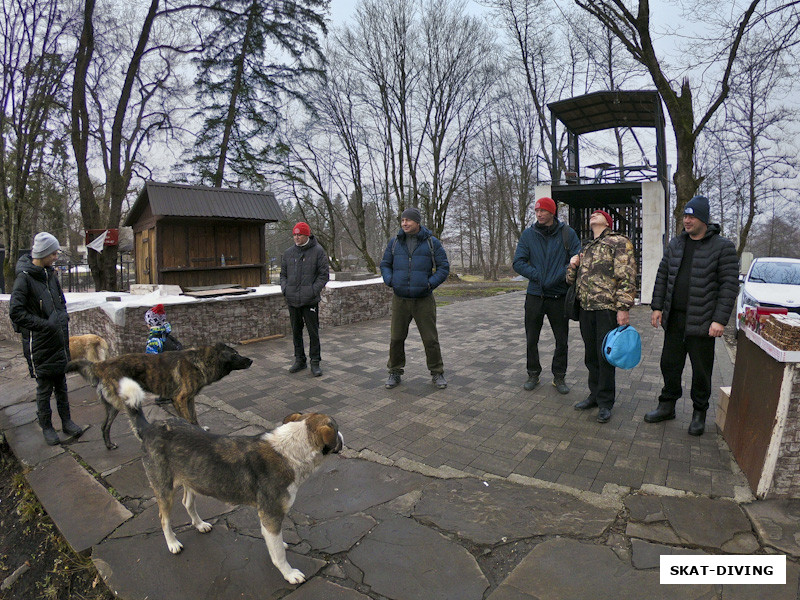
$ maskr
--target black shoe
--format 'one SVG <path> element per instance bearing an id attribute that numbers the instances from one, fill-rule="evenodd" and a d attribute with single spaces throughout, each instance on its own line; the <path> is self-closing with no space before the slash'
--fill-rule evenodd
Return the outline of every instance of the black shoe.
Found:
<path id="1" fill-rule="evenodd" d="M 598 406 L 596 401 L 591 398 L 591 396 L 586 398 L 586 399 L 575 404 L 574 407 L 575 410 L 587 410 Z"/>
<path id="2" fill-rule="evenodd" d="M 401 382 L 401 378 L 400 374 L 394 373 L 390 373 L 385 384 L 385 389 L 391 389 L 398 386 Z"/>
<path id="3" fill-rule="evenodd" d="M 317 377 L 321 376 L 323 373 L 320 367 L 320 366 L 319 362 L 313 361 L 312 361 L 310 365 L 310 369 L 312 376 Z"/>
<path id="4" fill-rule="evenodd" d="M 706 411 L 696 410 L 696 408 L 693 412 L 693 416 L 688 430 L 689 435 L 695 436 L 699 436 L 703 434 L 705 427 Z"/>
<path id="5" fill-rule="evenodd" d="M 54 446 L 60 444 L 60 440 L 58 435 L 54 428 L 51 426 L 43 428 L 43 434 L 46 444 L 50 446 Z"/>
<path id="6" fill-rule="evenodd" d="M 530 375 L 527 380 L 522 387 L 527 391 L 531 391 L 539 385 L 540 380 L 539 375 Z"/>
<path id="7" fill-rule="evenodd" d="M 295 361 L 289 369 L 289 373 L 295 373 L 301 371 L 307 367 L 306 361 L 304 360 L 295 359 Z"/>
<path id="8" fill-rule="evenodd" d="M 611 417 L 611 409 L 607 408 L 600 408 L 597 415 L 596 419 L 598 423 L 605 423 L 609 421 Z"/>
<path id="9" fill-rule="evenodd" d="M 566 384 L 564 378 L 555 378 L 552 383 L 560 394 L 565 395 L 569 393 L 570 389 Z"/>
<path id="10" fill-rule="evenodd" d="M 437 374 L 432 374 L 432 382 L 437 388 L 441 389 L 445 389 L 448 384 L 442 372 Z"/>
<path id="11" fill-rule="evenodd" d="M 62 431 L 72 439 L 76 439 L 80 437 L 84 433 L 86 429 L 74 423 L 71 419 L 67 419 L 66 421 L 62 422 Z"/>
<path id="12" fill-rule="evenodd" d="M 667 401 L 659 401 L 658 406 L 655 410 L 647 413 L 644 417 L 644 421 L 648 423 L 655 423 L 663 421 L 675 419 L 675 402 Z"/>

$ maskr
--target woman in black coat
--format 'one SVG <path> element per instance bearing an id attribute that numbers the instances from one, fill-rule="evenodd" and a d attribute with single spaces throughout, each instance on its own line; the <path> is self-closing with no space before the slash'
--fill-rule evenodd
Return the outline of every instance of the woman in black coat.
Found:
<path id="1" fill-rule="evenodd" d="M 47 445 L 55 445 L 61 442 L 52 424 L 51 394 L 55 393 L 56 405 L 62 424 L 62 431 L 71 438 L 79 437 L 85 430 L 71 420 L 64 369 L 70 358 L 69 343 L 68 318 L 65 299 L 53 266 L 60 249 L 57 239 L 49 233 L 43 232 L 36 235 L 31 253 L 20 258 L 16 267 L 16 278 L 10 300 L 9 315 L 15 329 L 22 334 L 23 352 L 27 360 L 31 377 L 37 380 L 37 416 Z"/>

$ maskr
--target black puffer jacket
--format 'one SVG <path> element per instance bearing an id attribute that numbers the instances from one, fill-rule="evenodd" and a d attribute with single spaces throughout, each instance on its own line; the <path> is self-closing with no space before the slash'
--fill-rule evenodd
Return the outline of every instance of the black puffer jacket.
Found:
<path id="1" fill-rule="evenodd" d="M 9 316 L 17 331 L 22 334 L 23 351 L 28 363 L 31 377 L 62 375 L 69 358 L 69 343 L 68 318 L 65 299 L 55 271 L 51 268 L 45 268 L 34 265 L 30 253 L 19 259 L 16 266 L 16 278 L 10 299 Z"/>
<path id="2" fill-rule="evenodd" d="M 716 224 L 709 224 L 707 232 L 694 254 L 692 263 L 685 335 L 707 336 L 712 322 L 726 325 L 730 319 L 738 292 L 738 258 L 733 242 L 720 236 L 720 227 Z M 663 311 L 662 326 L 666 329 L 669 317 L 675 280 L 680 267 L 688 234 L 684 231 L 670 241 L 659 266 L 654 287 L 651 309 Z"/>
<path id="3" fill-rule="evenodd" d="M 318 304 L 320 300 L 320 294 L 329 279 L 329 265 L 326 253 L 312 234 L 305 246 L 294 245 L 282 254 L 280 279 L 281 289 L 289 306 L 298 307 Z"/>

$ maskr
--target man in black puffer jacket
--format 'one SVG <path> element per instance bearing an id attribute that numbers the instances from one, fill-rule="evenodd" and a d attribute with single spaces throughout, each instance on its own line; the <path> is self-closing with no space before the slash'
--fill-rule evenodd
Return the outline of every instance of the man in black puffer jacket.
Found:
<path id="1" fill-rule="evenodd" d="M 672 239 L 660 263 L 653 292 L 651 324 L 655 327 L 662 325 L 666 331 L 661 358 L 661 369 L 664 381 L 657 408 L 645 415 L 644 421 L 652 423 L 675 418 L 675 403 L 682 396 L 681 380 L 687 353 L 692 365 L 691 395 L 694 411 L 688 434 L 697 436 L 702 435 L 711 392 L 711 379 L 714 356 L 715 338 L 722 336 L 731 315 L 738 291 L 738 259 L 734 243 L 720 236 L 720 225 L 710 223 L 710 210 L 708 198 L 696 196 L 687 203 L 684 213 L 684 232 Z"/>
<path id="2" fill-rule="evenodd" d="M 52 425 L 51 395 L 55 393 L 57 410 L 62 424 L 62 431 L 71 438 L 78 438 L 86 430 L 75 424 L 71 419 L 66 380 L 64 368 L 70 359 L 68 321 L 65 299 L 57 277 L 52 267 L 57 258 L 60 247 L 55 237 L 48 233 L 43 232 L 36 234 L 31 253 L 21 257 L 16 266 L 16 278 L 10 299 L 9 316 L 16 330 L 22 334 L 23 351 L 28 363 L 30 374 L 37 382 L 37 416 L 47 445 L 58 445 L 61 440 Z"/>
<path id="3" fill-rule="evenodd" d="M 288 304 L 294 343 L 294 362 L 289 369 L 290 374 L 306 368 L 306 357 L 303 340 L 304 323 L 309 336 L 309 352 L 312 376 L 322 376 L 320 364 L 321 356 L 318 307 L 321 299 L 321 293 L 329 279 L 329 268 L 327 255 L 323 248 L 318 244 L 307 223 L 299 221 L 293 229 L 294 245 L 283 253 L 281 264 L 280 281 L 282 292 Z"/>

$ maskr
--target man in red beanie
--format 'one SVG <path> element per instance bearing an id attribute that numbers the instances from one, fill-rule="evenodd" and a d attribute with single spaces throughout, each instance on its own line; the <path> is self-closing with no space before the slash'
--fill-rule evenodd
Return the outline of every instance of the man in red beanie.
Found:
<path id="1" fill-rule="evenodd" d="M 289 373 L 295 373 L 306 368 L 307 362 L 303 339 L 303 326 L 308 330 L 309 340 L 309 351 L 312 376 L 322 376 L 321 363 L 321 349 L 319 337 L 319 323 L 318 306 L 321 299 L 321 292 L 329 279 L 329 265 L 326 253 L 313 236 L 309 224 L 299 221 L 292 230 L 294 245 L 283 253 L 281 261 L 280 284 L 288 305 L 294 341 L 294 362 L 289 369 Z"/>
<path id="2" fill-rule="evenodd" d="M 634 305 L 636 293 L 636 261 L 632 242 L 627 237 L 612 230 L 613 221 L 608 213 L 602 210 L 595 210 L 590 217 L 589 223 L 593 238 L 585 244 L 580 254 L 572 257 L 567 274 L 567 283 L 576 282 L 576 292 L 581 308 L 579 320 L 581 333 L 585 348 L 585 364 L 589 372 L 588 385 L 590 393 L 586 399 L 574 405 L 575 410 L 585 410 L 598 407 L 597 422 L 604 423 L 609 422 L 615 401 L 615 367 L 608 363 L 603 356 L 603 341 L 606 334 L 617 327 L 629 324 L 629 310 Z"/>
<path id="3" fill-rule="evenodd" d="M 525 304 L 525 328 L 527 347 L 527 380 L 523 386 L 525 390 L 531 391 L 538 385 L 542 369 L 539 358 L 538 342 L 546 314 L 555 338 L 555 349 L 552 362 L 553 384 L 559 393 L 568 394 L 569 388 L 565 382 L 567 363 L 569 321 L 565 313 L 565 297 L 568 287 L 566 283 L 566 270 L 570 257 L 580 252 L 580 242 L 574 230 L 558 220 L 556 204 L 551 198 L 541 197 L 535 203 L 536 222 L 524 230 L 519 240 L 513 263 L 514 270 L 529 280 Z"/>

